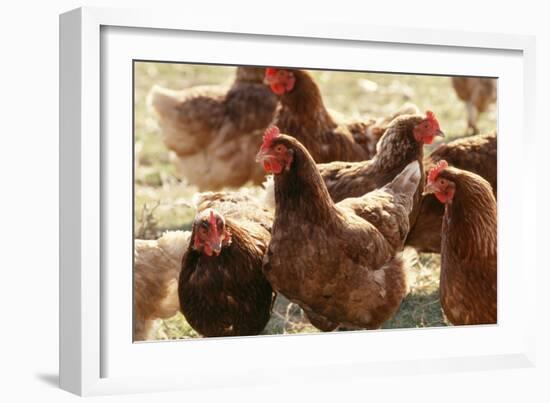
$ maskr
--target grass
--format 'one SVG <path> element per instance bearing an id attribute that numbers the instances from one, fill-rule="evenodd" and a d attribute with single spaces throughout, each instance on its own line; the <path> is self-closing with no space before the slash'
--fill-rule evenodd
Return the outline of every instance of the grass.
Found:
<path id="1" fill-rule="evenodd" d="M 230 67 L 140 62 L 134 64 L 135 82 L 135 204 L 134 225 L 136 238 L 151 239 L 159 237 L 166 229 L 189 229 L 194 213 L 190 200 L 197 190 L 182 180 L 177 179 L 166 148 L 161 140 L 157 123 L 146 105 L 146 95 L 154 83 L 174 90 L 197 85 L 230 83 L 235 69 Z M 312 71 L 314 76 L 321 89 L 327 107 L 353 117 L 370 116 L 387 116 L 395 111 L 407 101 L 417 105 L 421 111 L 430 110 L 435 112 L 446 135 L 446 141 L 463 136 L 466 130 L 466 111 L 464 105 L 455 94 L 448 77 L 367 73 Z M 411 291 L 394 318 L 384 324 L 384 328 L 401 328 L 439 326 L 447 325 L 439 304 L 438 283 L 440 262 L 439 255 L 422 254 L 410 273 Z M 279 296 L 272 318 L 265 329 L 264 334 L 277 334 L 317 332 L 305 318 L 300 308 Z M 180 314 L 162 322 L 156 337 L 171 339 L 198 336 Z M 480 116 L 478 125 L 482 133 L 496 130 L 496 110 L 493 108 Z"/>

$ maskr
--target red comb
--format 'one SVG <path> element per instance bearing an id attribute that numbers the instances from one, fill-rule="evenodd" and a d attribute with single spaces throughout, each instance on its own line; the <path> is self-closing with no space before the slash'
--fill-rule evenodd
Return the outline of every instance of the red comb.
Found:
<path id="1" fill-rule="evenodd" d="M 427 112 L 426 110 L 426 119 L 433 121 L 436 121 L 436 118 L 434 112 L 428 110 Z"/>
<path id="2" fill-rule="evenodd" d="M 440 160 L 434 167 L 429 170 L 428 177 L 428 183 L 430 183 L 434 182 L 437 178 L 440 172 L 447 168 L 448 167 L 448 163 L 444 160 Z"/>
<path id="3" fill-rule="evenodd" d="M 270 126 L 270 127 L 266 129 L 263 136 L 263 140 L 262 149 L 265 149 L 270 147 L 272 141 L 280 135 L 280 131 L 278 127 L 276 126 Z"/>
<path id="4" fill-rule="evenodd" d="M 209 219 L 210 227 L 212 231 L 217 234 L 217 224 L 215 215 L 213 210 L 210 210 L 210 215 Z"/>
<path id="5" fill-rule="evenodd" d="M 277 71 L 277 69 L 275 68 L 269 67 L 271 68 L 266 68 L 266 77 L 270 77 L 275 75 Z"/>
<path id="6" fill-rule="evenodd" d="M 214 213 L 213 209 L 212 211 L 211 209 L 210 212 L 209 221 L 211 225 L 216 223 L 216 219 Z"/>

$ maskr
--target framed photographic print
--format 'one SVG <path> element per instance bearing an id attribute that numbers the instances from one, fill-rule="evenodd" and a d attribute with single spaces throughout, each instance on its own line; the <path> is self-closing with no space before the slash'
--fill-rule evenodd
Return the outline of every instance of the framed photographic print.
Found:
<path id="1" fill-rule="evenodd" d="M 61 141 L 60 385 L 66 390 L 86 395 L 285 382 L 297 377 L 328 381 L 357 376 L 532 366 L 534 336 L 527 315 L 534 302 L 534 257 L 527 252 L 528 232 L 536 220 L 513 183 L 530 184 L 506 160 L 530 157 L 531 141 L 534 40 L 524 36 L 379 28 L 309 22 L 282 26 L 266 21 L 237 25 L 221 20 L 200 21 L 165 12 L 85 8 L 63 14 L 60 19 Z"/>

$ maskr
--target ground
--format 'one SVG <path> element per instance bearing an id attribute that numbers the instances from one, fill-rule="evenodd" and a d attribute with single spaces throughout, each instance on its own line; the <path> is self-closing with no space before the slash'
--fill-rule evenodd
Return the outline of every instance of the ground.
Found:
<path id="1" fill-rule="evenodd" d="M 234 68 L 230 67 L 136 62 L 134 67 L 135 89 L 135 206 L 134 233 L 136 238 L 153 239 L 169 229 L 189 229 L 194 213 L 190 200 L 196 192 L 195 188 L 176 178 L 174 168 L 170 163 L 168 151 L 161 140 L 157 124 L 146 104 L 146 95 L 154 83 L 168 88 L 181 89 L 195 85 L 228 83 L 232 80 Z M 350 116 L 388 116 L 406 102 L 417 104 L 421 111 L 430 110 L 434 111 L 446 135 L 445 142 L 464 135 L 466 130 L 466 107 L 456 96 L 449 77 L 437 76 L 314 71 L 314 76 L 321 89 L 326 105 L 330 108 Z M 399 328 L 445 326 L 446 322 L 439 303 L 438 286 L 440 260 L 437 254 L 421 254 L 410 274 L 411 291 L 396 316 L 384 324 L 384 328 Z M 276 334 L 316 332 L 306 319 L 298 306 L 279 296 L 273 315 L 263 334 Z M 182 315 L 178 315 L 162 322 L 155 337 L 172 339 L 198 336 L 186 322 Z M 481 133 L 496 131 L 496 110 L 493 106 L 488 112 L 481 115 L 478 123 Z"/>

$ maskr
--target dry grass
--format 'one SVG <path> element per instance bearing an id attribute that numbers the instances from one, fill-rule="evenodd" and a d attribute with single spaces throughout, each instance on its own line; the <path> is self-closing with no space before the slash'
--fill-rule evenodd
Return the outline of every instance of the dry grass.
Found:
<path id="1" fill-rule="evenodd" d="M 194 213 L 189 201 L 197 189 L 177 179 L 167 151 L 160 138 L 156 122 L 146 106 L 145 98 L 152 85 L 157 84 L 170 88 L 179 89 L 195 85 L 227 83 L 232 80 L 234 68 L 228 67 L 138 62 L 135 66 L 135 236 L 144 239 L 156 238 L 166 229 L 189 229 Z M 459 101 L 453 90 L 448 77 L 315 71 L 314 76 L 320 86 L 327 106 L 350 116 L 385 116 L 391 114 L 406 102 L 413 102 L 422 110 L 434 110 L 447 136 L 446 140 L 462 136 L 466 129 L 466 112 L 463 103 Z M 446 325 L 439 302 L 438 283 L 440 262 L 438 255 L 421 255 L 411 271 L 411 292 L 402 305 L 397 315 L 385 324 L 383 328 L 402 328 L 436 326 Z M 265 330 L 264 334 L 279 334 L 312 332 L 316 331 L 305 318 L 299 307 L 279 296 L 273 316 Z M 171 319 L 162 321 L 157 338 L 171 338 L 198 337 L 181 315 L 177 315 Z M 481 132 L 496 131 L 496 112 L 494 108 L 480 117 L 479 126 Z"/>

